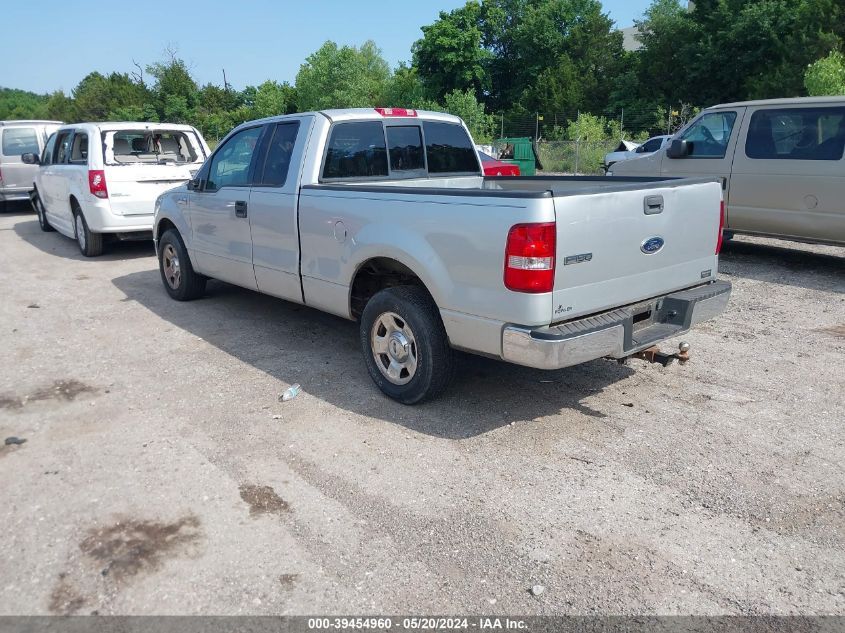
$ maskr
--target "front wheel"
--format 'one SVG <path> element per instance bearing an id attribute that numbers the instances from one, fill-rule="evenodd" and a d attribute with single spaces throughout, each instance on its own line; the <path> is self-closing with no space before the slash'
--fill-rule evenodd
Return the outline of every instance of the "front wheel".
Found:
<path id="1" fill-rule="evenodd" d="M 378 387 L 388 396 L 404 404 L 415 404 L 443 393 L 451 380 L 453 371 L 453 354 L 437 307 L 424 289 L 416 286 L 399 286 L 380 291 L 368 301 L 361 317 L 359 335 L 366 364 L 371 377 Z"/>
<path id="2" fill-rule="evenodd" d="M 37 191 L 32 194 L 32 204 L 37 214 L 39 225 L 42 231 L 46 232 L 50 232 L 55 230 L 49 223 L 46 217 L 46 211 Z"/>
<path id="3" fill-rule="evenodd" d="M 180 234 L 174 229 L 167 229 L 159 241 L 158 254 L 161 277 L 165 288 L 171 298 L 181 301 L 186 301 L 199 298 L 204 294 L 207 279 L 195 272 Z"/>
<path id="4" fill-rule="evenodd" d="M 77 205 L 74 209 L 74 225 L 76 238 L 81 252 L 85 257 L 95 257 L 101 255 L 103 251 L 103 235 L 100 233 L 91 232 L 80 208 Z"/>

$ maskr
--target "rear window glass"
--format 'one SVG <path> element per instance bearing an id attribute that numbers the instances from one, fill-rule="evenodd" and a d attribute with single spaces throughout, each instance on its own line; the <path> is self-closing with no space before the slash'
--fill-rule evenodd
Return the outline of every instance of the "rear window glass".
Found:
<path id="1" fill-rule="evenodd" d="M 389 150 L 390 170 L 395 171 L 425 170 L 425 166 L 421 132 L 419 126 L 387 126 L 386 132 Z"/>
<path id="2" fill-rule="evenodd" d="M 429 173 L 456 173 L 467 172 L 478 173 L 479 169 L 477 154 L 466 131 L 460 125 L 427 121 L 423 123 L 424 129 Z"/>
<path id="3" fill-rule="evenodd" d="M 6 156 L 19 156 L 25 153 L 33 153 L 37 154 L 40 152 L 35 128 L 23 127 L 11 127 L 2 129 L 2 153 Z"/>
<path id="4" fill-rule="evenodd" d="M 102 133 L 108 148 L 108 140 L 111 140 L 111 150 L 106 150 L 106 163 L 111 164 L 148 163 L 156 164 L 177 163 L 195 163 L 198 158 L 196 151 L 186 132 L 166 130 L 122 130 Z"/>
<path id="5" fill-rule="evenodd" d="M 798 160 L 842 160 L 845 147 L 845 108 L 803 108 L 801 109 L 781 109 L 761 110 L 754 113 L 751 118 L 745 151 L 748 158 L 775 160 L 779 159 Z"/>
<path id="6" fill-rule="evenodd" d="M 387 152 L 383 127 L 381 121 L 363 122 L 339 123 L 332 128 L 323 174 L 324 178 L 343 178 L 386 177 L 388 173 Z"/>

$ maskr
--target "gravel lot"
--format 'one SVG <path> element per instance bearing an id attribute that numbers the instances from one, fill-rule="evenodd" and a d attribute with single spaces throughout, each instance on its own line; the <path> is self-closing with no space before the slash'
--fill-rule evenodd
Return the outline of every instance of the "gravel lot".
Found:
<path id="1" fill-rule="evenodd" d="M 845 249 L 739 238 L 724 249 L 721 274 L 735 284 L 730 312 L 687 335 L 693 358 L 685 367 L 599 361 L 548 374 L 473 357 L 462 357 L 458 380 L 443 399 L 411 409 L 388 400 L 372 385 L 361 360 L 354 323 L 212 281 L 206 299 L 181 305 L 163 292 L 151 243 L 115 244 L 103 257 L 87 261 L 69 239 L 41 232 L 33 214 L 20 210 L 0 215 L 0 359 L 0 436 L 26 438 L 25 444 L 0 446 L 0 561 L 0 614 L 242 614 L 388 613 L 611 614 L 845 614 Z M 278 394 L 297 381 L 304 392 L 291 402 L 278 403 Z"/>

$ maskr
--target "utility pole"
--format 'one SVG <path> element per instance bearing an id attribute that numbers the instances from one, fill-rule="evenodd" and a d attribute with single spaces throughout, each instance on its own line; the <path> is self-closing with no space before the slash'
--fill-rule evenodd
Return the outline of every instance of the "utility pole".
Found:
<path id="1" fill-rule="evenodd" d="M 623 107 L 621 111 L 620 128 L 620 141 L 624 140 L 624 109 Z"/>
<path id="2" fill-rule="evenodd" d="M 501 129 L 500 138 L 504 138 L 504 113 L 502 110 L 501 117 Z"/>
<path id="3" fill-rule="evenodd" d="M 539 141 L 539 121 L 540 119 L 538 111 L 536 114 L 535 131 L 535 141 Z"/>
<path id="4" fill-rule="evenodd" d="M 229 87 L 226 76 L 225 68 L 222 69 L 223 74 L 224 86 L 224 90 L 228 92 L 229 88 Z"/>

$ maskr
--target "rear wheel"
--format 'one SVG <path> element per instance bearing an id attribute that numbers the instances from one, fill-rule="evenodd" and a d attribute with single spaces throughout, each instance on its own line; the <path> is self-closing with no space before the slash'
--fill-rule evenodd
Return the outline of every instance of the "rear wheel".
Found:
<path id="1" fill-rule="evenodd" d="M 73 207 L 74 213 L 74 222 L 75 234 L 81 253 L 86 257 L 95 257 L 101 255 L 103 251 L 103 234 L 92 232 L 89 228 L 80 207 L 75 203 Z"/>
<path id="2" fill-rule="evenodd" d="M 443 393 L 451 380 L 453 371 L 453 354 L 437 307 L 424 289 L 416 286 L 400 286 L 380 291 L 369 300 L 362 314 L 359 333 L 366 364 L 371 377 L 378 387 L 388 396 L 404 404 L 415 404 Z"/>
<path id="3" fill-rule="evenodd" d="M 164 286 L 171 298 L 181 301 L 186 301 L 199 298 L 204 294 L 207 278 L 195 272 L 180 234 L 174 229 L 167 229 L 159 241 L 158 252 L 160 271 Z"/>
<path id="4" fill-rule="evenodd" d="M 31 202 L 37 214 L 39 225 L 42 231 L 46 232 L 50 232 L 55 230 L 49 223 L 46 217 L 46 212 L 43 203 L 40 199 L 37 190 L 32 195 Z"/>

